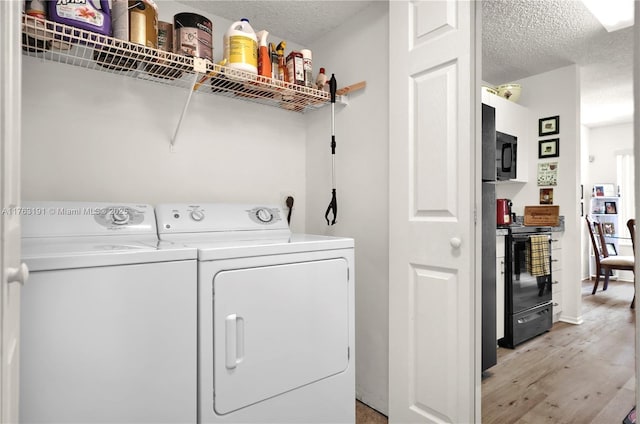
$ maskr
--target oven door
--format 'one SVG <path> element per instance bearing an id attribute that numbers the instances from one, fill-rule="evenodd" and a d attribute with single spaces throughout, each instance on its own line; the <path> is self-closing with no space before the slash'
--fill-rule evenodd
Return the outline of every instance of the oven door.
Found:
<path id="1" fill-rule="evenodd" d="M 550 302 L 552 298 L 551 277 L 551 250 L 549 247 L 548 254 L 545 258 L 549 263 L 549 274 L 537 276 L 532 275 L 527 256 L 530 255 L 530 236 L 525 234 L 512 235 L 512 244 L 511 277 L 510 287 L 512 303 L 512 309 L 511 313 L 515 314 L 546 303 Z M 548 237 L 550 242 L 550 234 Z"/>

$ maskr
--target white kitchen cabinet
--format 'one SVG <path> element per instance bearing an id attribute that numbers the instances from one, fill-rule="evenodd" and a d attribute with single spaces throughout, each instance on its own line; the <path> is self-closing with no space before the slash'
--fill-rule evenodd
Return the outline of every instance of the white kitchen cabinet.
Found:
<path id="1" fill-rule="evenodd" d="M 553 322 L 558 322 L 563 306 L 562 299 L 562 283 L 563 279 L 562 272 L 562 263 L 561 259 L 562 255 L 562 237 L 563 233 L 559 232 L 551 232 L 551 245 L 552 261 L 551 265 L 552 275 L 552 290 Z"/>
<path id="2" fill-rule="evenodd" d="M 498 340 L 504 337 L 505 295 L 505 272 L 506 268 L 505 257 L 505 236 L 496 236 L 496 338 Z"/>
<path id="3" fill-rule="evenodd" d="M 530 134 L 530 110 L 518 104 L 493 94 L 490 94 L 483 90 L 482 93 L 482 103 L 486 104 L 495 108 L 496 112 L 496 131 L 512 135 L 517 137 L 516 179 L 497 182 L 498 184 L 511 183 L 526 183 L 528 180 L 528 162 L 533 158 L 530 154 L 531 147 Z"/>

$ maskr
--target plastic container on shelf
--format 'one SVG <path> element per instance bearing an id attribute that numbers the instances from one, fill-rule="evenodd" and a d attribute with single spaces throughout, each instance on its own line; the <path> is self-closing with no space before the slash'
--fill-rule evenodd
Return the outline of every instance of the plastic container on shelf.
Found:
<path id="1" fill-rule="evenodd" d="M 56 22 L 109 36 L 111 35 L 111 16 L 108 0 L 87 0 L 83 2 L 53 1 L 48 2 L 49 10 L 49 19 Z"/>
<path id="2" fill-rule="evenodd" d="M 224 35 L 224 57 L 227 61 L 227 67 L 254 74 L 258 73 L 257 67 L 258 61 L 258 44 L 255 32 L 246 18 L 244 18 L 239 21 L 233 23 Z"/>

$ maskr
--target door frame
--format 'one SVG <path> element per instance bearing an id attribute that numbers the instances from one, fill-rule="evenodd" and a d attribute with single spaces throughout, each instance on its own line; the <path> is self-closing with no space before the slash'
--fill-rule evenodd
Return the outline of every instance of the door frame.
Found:
<path id="1" fill-rule="evenodd" d="M 22 67 L 21 36 L 21 14 L 23 1 L 11 1 L 0 1 L 0 102 L 0 159 L 2 163 L 0 174 L 0 348 L 0 422 L 9 423 L 18 422 L 19 408 L 19 358 L 20 346 L 19 329 L 21 284 L 27 277 L 26 267 L 20 267 L 20 218 L 17 207 L 20 201 L 20 155 Z"/>

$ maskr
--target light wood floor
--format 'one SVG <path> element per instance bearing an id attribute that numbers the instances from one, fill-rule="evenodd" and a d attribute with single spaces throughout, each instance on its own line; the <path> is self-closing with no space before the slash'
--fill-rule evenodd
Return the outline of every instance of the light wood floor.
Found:
<path id="1" fill-rule="evenodd" d="M 635 311 L 629 308 L 633 293 L 633 283 L 611 281 L 606 292 L 601 292 L 602 282 L 596 295 L 591 295 L 593 283 L 585 280 L 582 285 L 582 306 L 584 323 L 580 325 L 556 323 L 551 331 L 521 345 L 514 350 L 498 348 L 498 364 L 487 371 L 482 382 L 482 423 L 490 423 L 620 423 L 634 404 L 635 386 L 634 357 Z"/>
<path id="2" fill-rule="evenodd" d="M 377 411 L 358 401 L 356 401 L 356 424 L 387 424 L 388 422 L 387 417 Z"/>

